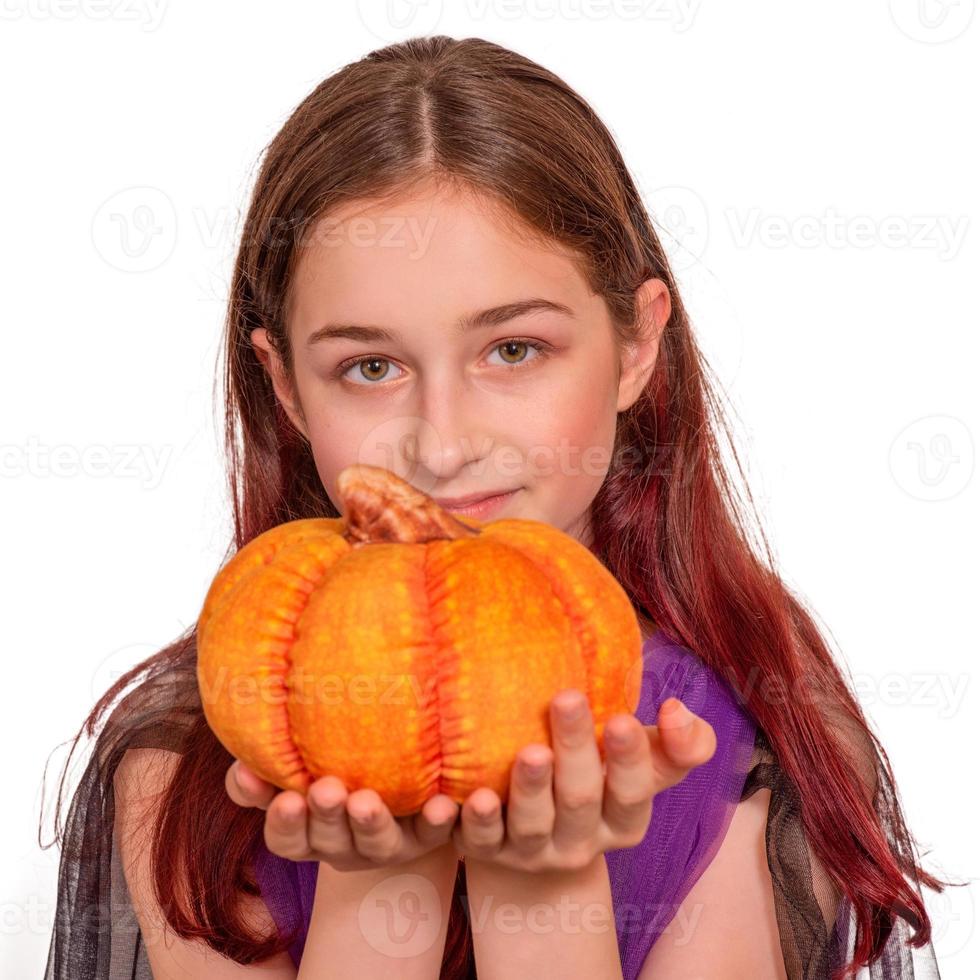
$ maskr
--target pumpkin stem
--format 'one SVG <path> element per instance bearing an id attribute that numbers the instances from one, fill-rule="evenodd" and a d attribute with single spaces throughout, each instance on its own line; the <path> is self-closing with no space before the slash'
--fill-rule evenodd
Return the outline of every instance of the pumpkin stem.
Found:
<path id="1" fill-rule="evenodd" d="M 337 483 L 344 505 L 346 526 L 342 535 L 355 547 L 370 543 L 387 542 L 418 543 L 436 539 L 453 539 L 478 536 L 480 531 L 462 522 L 444 510 L 427 495 L 385 468 L 356 463 L 339 472 Z"/>

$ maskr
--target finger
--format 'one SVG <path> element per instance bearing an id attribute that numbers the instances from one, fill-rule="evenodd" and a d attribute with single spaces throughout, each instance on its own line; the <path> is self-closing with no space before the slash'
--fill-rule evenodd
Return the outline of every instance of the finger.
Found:
<path id="1" fill-rule="evenodd" d="M 279 791 L 277 787 L 260 778 L 239 760 L 236 759 L 226 772 L 225 783 L 227 793 L 234 802 L 240 806 L 255 807 L 266 809 Z"/>
<path id="2" fill-rule="evenodd" d="M 390 861 L 403 847 L 403 831 L 377 792 L 365 787 L 349 795 L 346 808 L 355 847 L 358 853 L 370 860 L 384 863 Z"/>
<path id="3" fill-rule="evenodd" d="M 608 720 L 604 733 L 606 752 L 606 789 L 603 801 L 603 821 L 616 839 L 632 841 L 619 846 L 634 846 L 642 840 L 648 830 L 653 808 L 653 798 L 659 787 L 652 761 L 651 746 L 643 726 L 635 716 L 619 715 Z"/>
<path id="4" fill-rule="evenodd" d="M 479 858 L 489 858 L 502 848 L 505 833 L 500 798 L 490 787 L 480 787 L 467 798 L 462 807 L 460 820 L 453 830 L 453 838 L 458 852 L 472 855 Z"/>
<path id="5" fill-rule="evenodd" d="M 438 794 L 426 801 L 421 810 L 411 818 L 411 830 L 421 848 L 426 851 L 448 842 L 459 811 L 459 804 L 446 794 Z"/>
<path id="6" fill-rule="evenodd" d="M 554 791 L 552 777 L 552 753 L 549 747 L 537 745 L 527 747 L 520 753 L 511 771 L 506 810 L 506 838 L 522 856 L 530 856 L 537 853 L 549 843 L 553 835 L 555 818 Z"/>
<path id="7" fill-rule="evenodd" d="M 266 846 L 271 852 L 295 861 L 309 860 L 311 856 L 307 833 L 307 805 L 303 795 L 294 790 L 283 790 L 277 794 L 267 810 L 264 828 L 264 835 Z"/>
<path id="8" fill-rule="evenodd" d="M 327 775 L 321 777 L 312 783 L 307 792 L 308 815 L 308 839 L 311 850 L 327 858 L 349 854 L 355 847 L 346 808 L 348 795 L 344 783 L 336 777 Z"/>
<path id="9" fill-rule="evenodd" d="M 713 728 L 708 722 L 694 714 L 678 698 L 668 698 L 661 706 L 656 727 L 658 737 L 651 740 L 654 766 L 667 781 L 666 786 L 673 785 L 685 777 L 689 770 L 710 760 L 716 751 L 717 739 Z"/>
<path id="10" fill-rule="evenodd" d="M 555 757 L 554 793 L 556 804 L 554 836 L 555 846 L 559 848 L 593 839 L 601 820 L 603 789 L 602 764 L 595 736 L 595 729 L 588 700 L 581 691 L 570 689 L 557 694 L 551 703 L 551 728 Z"/>

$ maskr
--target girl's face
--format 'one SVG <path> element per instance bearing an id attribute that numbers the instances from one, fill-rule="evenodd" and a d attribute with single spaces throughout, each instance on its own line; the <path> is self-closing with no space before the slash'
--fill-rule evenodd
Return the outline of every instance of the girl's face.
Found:
<path id="1" fill-rule="evenodd" d="M 516 491 L 483 519 L 515 517 L 544 521 L 590 545 L 589 508 L 610 466 L 617 414 L 634 403 L 654 368 L 660 335 L 671 309 L 665 283 L 651 278 L 636 293 L 643 341 L 620 352 L 603 299 L 593 294 L 568 253 L 533 242 L 485 199 L 468 192 L 428 189 L 390 204 L 351 204 L 320 222 L 300 247 L 286 321 L 294 357 L 295 389 L 261 327 L 250 336 L 287 414 L 310 443 L 320 479 L 333 504 L 343 513 L 335 479 L 346 466 L 359 462 L 385 467 L 435 499 Z"/>

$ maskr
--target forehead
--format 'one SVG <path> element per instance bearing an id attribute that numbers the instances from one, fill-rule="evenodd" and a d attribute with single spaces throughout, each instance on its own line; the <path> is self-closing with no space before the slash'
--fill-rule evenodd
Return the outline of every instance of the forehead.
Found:
<path id="1" fill-rule="evenodd" d="M 396 324 L 432 320 L 455 322 L 462 313 L 532 296 L 542 296 L 576 309 L 589 304 L 592 293 L 580 268 L 581 260 L 572 250 L 541 238 L 503 205 L 475 192 L 428 188 L 380 201 L 354 201 L 320 218 L 299 243 L 290 290 L 290 321 L 305 330 L 315 326 L 317 320 L 337 318 Z"/>

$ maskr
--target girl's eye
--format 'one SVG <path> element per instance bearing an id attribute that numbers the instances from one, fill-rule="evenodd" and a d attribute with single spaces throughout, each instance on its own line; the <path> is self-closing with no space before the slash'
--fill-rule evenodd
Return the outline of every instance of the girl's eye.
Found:
<path id="1" fill-rule="evenodd" d="M 369 382 L 383 380 L 389 372 L 386 366 L 393 362 L 381 357 L 372 356 L 352 361 L 345 362 L 338 369 L 338 375 L 342 377 L 350 370 L 356 367 L 360 369 L 360 375 Z M 361 382 L 351 382 L 355 384 L 361 384 Z"/>
<path id="2" fill-rule="evenodd" d="M 344 362 L 336 369 L 336 376 L 348 381 L 352 384 L 360 386 L 372 386 L 372 382 L 384 381 L 389 373 L 388 366 L 393 363 L 385 357 L 373 356 L 355 358 Z M 493 352 L 504 350 L 504 367 L 519 368 L 547 355 L 546 345 L 540 342 L 514 338 L 494 346 Z M 358 376 L 365 381 L 345 377 L 351 370 L 358 368 Z M 528 360 L 526 355 L 529 348 L 538 352 L 537 356 Z"/>
<path id="3" fill-rule="evenodd" d="M 493 352 L 507 350 L 504 363 L 509 366 L 520 366 L 529 361 L 525 355 L 528 349 L 535 349 L 539 354 L 532 361 L 545 354 L 543 349 L 545 345 L 537 342 L 528 341 L 515 338 L 497 345 L 493 348 Z M 518 360 L 507 360 L 512 357 L 518 358 Z"/>

